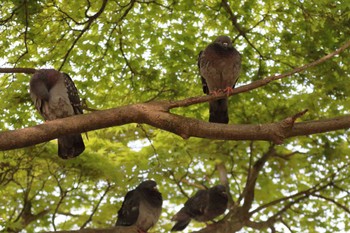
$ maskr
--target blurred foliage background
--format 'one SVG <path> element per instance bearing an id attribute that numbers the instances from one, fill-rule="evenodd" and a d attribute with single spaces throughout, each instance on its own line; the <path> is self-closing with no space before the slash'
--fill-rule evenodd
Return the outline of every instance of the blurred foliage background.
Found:
<path id="1" fill-rule="evenodd" d="M 350 1 L 312 0 L 308 1 L 286 0 L 279 1 L 265 0 L 223 1 L 183 0 L 99 0 L 95 1 L 87 0 L 3 0 L 0 4 L 0 67 L 54 68 L 69 73 L 74 80 L 84 102 L 92 109 L 104 109 L 153 100 L 175 100 L 203 94 L 197 64 L 198 53 L 218 35 L 229 35 L 243 58 L 243 68 L 237 86 L 272 75 L 282 73 L 315 60 L 337 49 L 350 38 Z M 245 185 L 250 161 L 255 161 L 268 151 L 271 143 L 255 141 L 224 141 L 193 138 L 185 140 L 173 134 L 145 125 L 131 124 L 89 132 L 85 153 L 74 159 L 65 162 L 57 157 L 57 144 L 55 140 L 32 147 L 0 152 L 0 231 L 31 232 L 87 228 L 107 228 L 113 226 L 124 195 L 144 179 L 156 179 L 165 201 L 161 219 L 151 232 L 168 232 L 172 227 L 171 217 L 187 198 L 201 186 L 209 187 L 220 183 L 216 165 L 224 163 L 227 171 L 233 200 L 237 200 Z M 292 205 L 275 225 L 277 232 L 350 232 L 349 149 L 349 130 L 287 139 L 283 145 L 275 146 L 278 155 L 269 159 L 257 181 L 254 208 L 319 184 L 330 177 L 334 177 L 334 184 L 314 195 Z M 308 108 L 308 113 L 300 120 L 314 120 L 349 114 L 350 72 L 348 50 L 316 67 L 252 91 L 231 97 L 229 101 L 230 124 L 254 124 L 274 122 Z M 36 125 L 43 122 L 30 100 L 28 88 L 30 75 L 2 74 L 0 78 L 0 129 L 4 131 Z M 178 114 L 208 121 L 208 103 L 173 110 Z M 253 221 L 265 220 L 282 208 L 277 204 L 252 215 Z M 201 228 L 206 225 L 192 222 L 185 233 Z M 247 226 L 239 232 L 257 232 Z M 260 232 L 271 232 L 266 228 Z"/>

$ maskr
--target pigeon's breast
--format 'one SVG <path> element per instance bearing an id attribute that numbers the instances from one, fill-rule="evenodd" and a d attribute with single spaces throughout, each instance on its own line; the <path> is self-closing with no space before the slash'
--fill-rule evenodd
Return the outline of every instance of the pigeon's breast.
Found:
<path id="1" fill-rule="evenodd" d="M 136 224 L 140 229 L 144 231 L 148 231 L 148 229 L 154 226 L 158 220 L 160 216 L 161 212 L 161 208 L 157 208 L 153 207 L 146 202 L 141 202 L 140 204 L 139 215 Z"/>
<path id="2" fill-rule="evenodd" d="M 66 117 L 73 116 L 75 113 L 68 96 L 67 89 L 65 86 L 64 79 L 60 78 L 57 82 L 55 86 L 53 86 L 50 90 L 50 97 L 48 103 L 49 113 L 48 120 L 53 120 L 58 118 L 62 118 Z"/>

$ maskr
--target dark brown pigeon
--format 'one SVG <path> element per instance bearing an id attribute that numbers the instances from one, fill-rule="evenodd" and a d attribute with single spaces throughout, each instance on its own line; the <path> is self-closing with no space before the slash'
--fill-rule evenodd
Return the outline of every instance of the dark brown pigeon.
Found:
<path id="1" fill-rule="evenodd" d="M 223 91 L 229 94 L 234 87 L 238 79 L 241 67 L 241 56 L 237 50 L 232 45 L 231 39 L 227 36 L 218 36 L 215 41 L 207 46 L 204 51 L 201 51 L 198 58 L 198 66 L 200 71 L 203 88 L 203 92 L 206 94 L 216 94 Z M 209 122 L 223 123 L 227 124 L 229 120 L 228 115 L 228 99 L 226 98 L 209 102 L 210 112 Z"/>
<path id="2" fill-rule="evenodd" d="M 30 81 L 30 94 L 37 110 L 44 119 L 48 121 L 80 114 L 82 114 L 81 103 L 77 89 L 68 74 L 59 72 L 59 71 L 52 69 L 42 69 L 35 72 Z M 76 157 L 84 151 L 85 147 L 81 134 L 73 134 L 71 135 L 65 135 L 58 138 L 58 156 L 65 159 Z"/>
<path id="3" fill-rule="evenodd" d="M 212 220 L 216 217 L 224 213 L 227 207 L 228 197 L 226 192 L 226 188 L 222 185 L 218 185 L 206 190 L 200 190 L 192 197 L 187 200 L 183 208 L 177 213 L 173 216 L 172 221 L 177 221 L 177 222 L 170 231 L 180 231 L 186 228 L 189 223 L 193 219 L 200 222 L 204 222 Z"/>
<path id="4" fill-rule="evenodd" d="M 152 180 L 148 180 L 143 182 L 135 189 L 127 193 L 124 199 L 122 206 L 118 212 L 118 219 L 115 226 L 137 226 L 140 232 L 146 232 L 152 227 L 156 224 L 160 216 L 163 202 L 161 193 L 156 189 L 157 183 Z"/>

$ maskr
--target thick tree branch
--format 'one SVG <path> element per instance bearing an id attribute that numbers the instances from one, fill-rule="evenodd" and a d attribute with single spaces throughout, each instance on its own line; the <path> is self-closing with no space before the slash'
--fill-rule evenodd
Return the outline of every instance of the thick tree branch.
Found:
<path id="1" fill-rule="evenodd" d="M 34 74 L 37 70 L 33 68 L 0 68 L 0 73 L 21 73 L 30 74 Z"/>
<path id="2" fill-rule="evenodd" d="M 106 229 L 84 229 L 68 231 L 63 231 L 45 232 L 41 232 L 44 233 L 139 233 L 138 228 L 133 226 L 129 227 L 117 227 Z"/>
<path id="3" fill-rule="evenodd" d="M 237 229 L 235 229 L 235 223 L 233 223 L 226 221 L 220 221 L 220 222 L 209 225 L 206 227 L 198 231 L 190 232 L 193 233 L 232 233 L 237 231 L 242 228 L 240 227 Z"/>
<path id="4" fill-rule="evenodd" d="M 248 213 L 251 207 L 254 200 L 254 194 L 256 182 L 259 174 L 269 157 L 270 157 L 276 153 L 273 144 L 266 153 L 260 158 L 256 161 L 251 170 L 249 176 L 247 179 L 246 185 L 243 192 L 244 202 L 242 208 L 243 213 Z"/>
<path id="5" fill-rule="evenodd" d="M 0 133 L 0 150 L 7 150 L 25 147 L 48 141 L 63 135 L 78 133 L 115 126 L 133 123 L 144 123 L 171 132 L 180 136 L 185 139 L 192 137 L 227 140 L 259 140 L 272 141 L 276 143 L 282 143 L 284 139 L 295 136 L 306 135 L 350 128 L 350 115 L 330 119 L 297 123 L 293 121 L 294 117 L 289 117 L 284 120 L 279 122 L 255 125 L 242 124 L 238 125 L 231 125 L 210 123 L 199 120 L 188 118 L 167 112 L 169 108 L 169 102 L 151 102 L 147 103 L 130 105 L 107 110 L 97 111 L 92 113 L 65 118 L 47 122 L 43 124 L 32 127 L 15 130 L 6 131 Z"/>

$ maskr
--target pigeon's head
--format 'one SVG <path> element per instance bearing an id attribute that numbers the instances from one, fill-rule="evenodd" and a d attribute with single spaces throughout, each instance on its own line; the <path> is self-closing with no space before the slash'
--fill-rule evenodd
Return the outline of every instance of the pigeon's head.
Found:
<path id="1" fill-rule="evenodd" d="M 224 48 L 232 48 L 232 42 L 230 38 L 231 37 L 225 36 L 220 36 L 216 38 L 214 42 L 215 43 L 219 45 Z"/>
<path id="2" fill-rule="evenodd" d="M 138 188 L 142 189 L 146 188 L 144 189 L 157 189 L 157 183 L 155 181 L 151 180 L 147 180 L 145 181 L 144 181 L 141 183 L 140 184 L 138 187 Z"/>
<path id="3" fill-rule="evenodd" d="M 34 73 L 30 82 L 31 85 L 35 85 L 36 83 L 41 82 L 45 84 L 49 89 L 55 84 L 57 80 L 61 75 L 62 74 L 58 71 L 53 69 L 42 69 L 38 70 Z"/>
<path id="4" fill-rule="evenodd" d="M 226 190 L 225 186 L 221 185 L 218 185 L 213 187 L 213 191 L 226 195 Z"/>
<path id="5" fill-rule="evenodd" d="M 37 96 L 37 97 L 46 101 L 50 100 L 49 99 L 49 91 L 55 84 L 57 80 L 60 76 L 60 72 L 53 69 L 40 69 L 35 72 L 32 77 L 30 81 L 30 92 Z"/>

